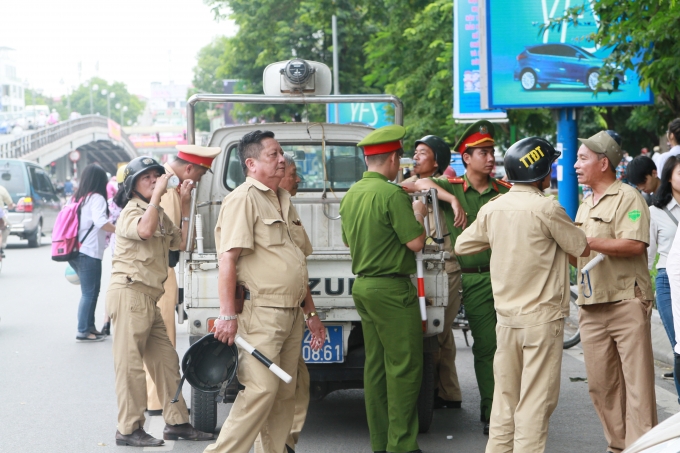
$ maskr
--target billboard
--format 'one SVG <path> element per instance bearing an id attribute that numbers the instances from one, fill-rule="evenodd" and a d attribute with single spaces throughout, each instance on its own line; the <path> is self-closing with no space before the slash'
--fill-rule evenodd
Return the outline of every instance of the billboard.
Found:
<path id="1" fill-rule="evenodd" d="M 478 3 L 484 0 L 454 0 L 453 30 L 454 34 L 453 47 L 454 54 L 453 63 L 453 119 L 468 120 L 488 119 L 505 120 L 508 116 L 502 111 L 481 110 L 480 101 L 480 60 L 479 49 L 480 45 Z"/>
<path id="2" fill-rule="evenodd" d="M 619 85 L 617 90 L 594 92 L 604 60 L 612 50 L 598 47 L 587 37 L 599 28 L 599 17 L 594 13 L 589 0 L 526 0 L 511 2 L 504 0 L 480 0 L 480 8 L 482 103 L 482 108 L 512 108 L 602 106 L 648 104 L 653 103 L 652 92 L 639 87 L 637 73 L 629 70 L 618 70 Z M 541 26 L 553 18 L 564 16 L 565 11 L 580 4 L 585 4 L 585 11 L 578 19 L 578 27 L 566 22 L 559 30 L 547 30 L 541 33 Z"/>
<path id="3" fill-rule="evenodd" d="M 339 124 L 347 124 L 349 123 L 362 124 L 376 128 L 394 124 L 394 119 L 393 106 L 389 103 L 338 103 L 338 108 Z M 328 123 L 336 123 L 335 114 L 335 108 L 336 104 L 327 104 L 326 111 Z"/>

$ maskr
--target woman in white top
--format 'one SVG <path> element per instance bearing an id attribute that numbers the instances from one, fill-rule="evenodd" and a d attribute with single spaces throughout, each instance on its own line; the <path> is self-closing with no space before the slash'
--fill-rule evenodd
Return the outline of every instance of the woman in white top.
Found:
<path id="1" fill-rule="evenodd" d="M 661 154 L 657 160 L 655 160 L 657 167 L 657 173 L 661 175 L 666 162 L 670 157 L 680 155 L 680 118 L 677 118 L 669 122 L 666 134 L 670 148 L 668 152 Z"/>
<path id="2" fill-rule="evenodd" d="M 657 308 L 673 349 L 676 347 L 676 338 L 674 325 L 670 283 L 667 271 L 667 260 L 677 231 L 680 218 L 680 156 L 670 156 L 666 161 L 661 174 L 660 185 L 656 192 L 653 203 L 650 207 L 650 243 L 648 249 L 648 262 L 651 270 L 658 251 L 659 257 L 657 265 L 656 288 L 656 300 Z M 674 378 L 677 392 L 680 396 L 679 375 L 675 374 Z"/>
<path id="3" fill-rule="evenodd" d="M 82 200 L 80 208 L 79 239 L 81 244 L 78 257 L 68 262 L 78 275 L 81 283 L 81 297 L 78 312 L 78 332 L 76 338 L 77 342 L 94 342 L 103 340 L 104 336 L 95 328 L 94 315 L 100 288 L 102 269 L 102 260 L 106 243 L 106 233 L 115 231 L 115 226 L 108 221 L 109 212 L 106 198 L 106 186 L 108 179 L 106 172 L 99 166 L 94 163 L 86 167 L 82 174 L 80 184 L 72 199 L 76 201 Z"/>

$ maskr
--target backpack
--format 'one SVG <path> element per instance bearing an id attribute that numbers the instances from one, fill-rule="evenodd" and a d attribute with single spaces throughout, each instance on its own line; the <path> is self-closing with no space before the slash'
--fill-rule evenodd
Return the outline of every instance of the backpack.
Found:
<path id="1" fill-rule="evenodd" d="M 77 258 L 79 254 L 80 247 L 82 243 L 78 238 L 79 234 L 80 212 L 83 199 L 76 201 L 72 198 L 70 203 L 64 206 L 57 216 L 53 229 L 52 236 L 52 260 L 60 262 L 68 261 Z M 87 232 L 83 239 L 83 243 L 94 227 L 94 222 Z"/>

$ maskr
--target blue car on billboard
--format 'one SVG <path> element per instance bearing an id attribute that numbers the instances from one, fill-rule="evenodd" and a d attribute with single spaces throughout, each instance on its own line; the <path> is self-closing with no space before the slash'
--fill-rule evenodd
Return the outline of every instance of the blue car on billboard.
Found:
<path id="1" fill-rule="evenodd" d="M 599 78 L 599 72 L 603 65 L 603 60 L 580 47 L 569 44 L 551 43 L 528 46 L 517 57 L 517 64 L 514 71 L 514 80 L 520 82 L 524 90 L 533 90 L 538 88 L 545 89 L 552 83 L 557 84 L 580 84 L 595 92 Z M 621 84 L 625 82 L 625 77 L 623 73 L 615 75 Z"/>

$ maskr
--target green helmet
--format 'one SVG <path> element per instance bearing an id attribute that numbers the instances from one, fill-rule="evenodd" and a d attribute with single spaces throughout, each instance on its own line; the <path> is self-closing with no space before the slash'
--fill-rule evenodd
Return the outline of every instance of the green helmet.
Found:
<path id="1" fill-rule="evenodd" d="M 428 135 L 423 137 L 415 142 L 416 147 L 420 144 L 425 144 L 433 151 L 439 172 L 443 174 L 443 173 L 450 164 L 451 156 L 451 152 L 450 148 L 442 138 L 434 135 Z"/>
<path id="2" fill-rule="evenodd" d="M 512 145 L 505 154 L 504 163 L 508 181 L 512 183 L 528 183 L 541 180 L 551 173 L 552 163 L 561 156 L 561 152 L 555 150 L 553 146 L 547 141 L 539 137 L 530 137 L 521 140 Z"/>
<path id="3" fill-rule="evenodd" d="M 164 167 L 154 159 L 148 156 L 140 156 L 130 161 L 125 168 L 124 173 L 124 179 L 123 184 L 126 195 L 128 199 L 132 198 L 136 180 L 140 175 L 152 169 L 157 169 L 162 175 L 166 172 Z"/>

